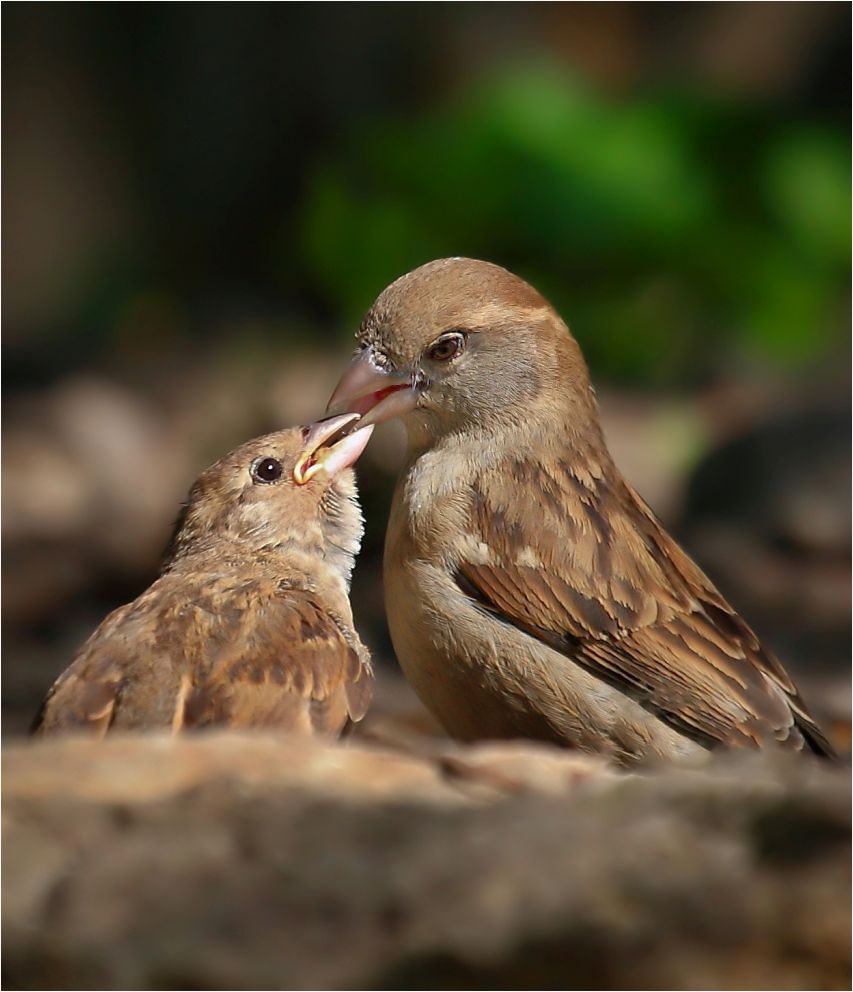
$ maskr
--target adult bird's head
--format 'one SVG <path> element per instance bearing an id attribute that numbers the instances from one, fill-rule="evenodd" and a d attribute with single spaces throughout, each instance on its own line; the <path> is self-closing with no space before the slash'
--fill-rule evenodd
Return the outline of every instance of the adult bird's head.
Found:
<path id="1" fill-rule="evenodd" d="M 364 318 L 358 336 L 358 347 L 351 365 L 341 379 L 329 403 L 329 412 L 355 411 L 363 415 L 360 426 L 402 417 L 413 445 L 427 448 L 436 440 L 449 434 L 522 428 L 543 416 L 561 415 L 569 431 L 582 431 L 596 422 L 595 404 L 584 359 L 568 328 L 544 298 L 526 282 L 497 265 L 472 259 L 455 258 L 433 261 L 398 279 L 382 292 Z"/>

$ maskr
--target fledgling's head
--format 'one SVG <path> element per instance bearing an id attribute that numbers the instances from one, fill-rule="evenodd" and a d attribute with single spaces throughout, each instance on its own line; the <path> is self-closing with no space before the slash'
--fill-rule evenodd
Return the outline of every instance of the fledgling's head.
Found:
<path id="1" fill-rule="evenodd" d="M 373 430 L 372 426 L 353 430 L 360 416 L 348 414 L 258 437 L 238 447 L 203 472 L 191 489 L 166 560 L 167 569 L 193 555 L 213 550 L 225 559 L 279 552 L 319 553 L 341 572 L 347 582 L 363 535 L 363 523 L 352 466 L 362 453 Z"/>
<path id="2" fill-rule="evenodd" d="M 498 424 L 521 428 L 547 410 L 564 409 L 570 422 L 573 416 L 580 431 L 595 417 L 595 406 L 583 357 L 567 327 L 547 301 L 525 281 L 495 264 L 470 259 L 454 258 L 431 262 L 398 279 L 382 292 L 364 318 L 358 336 L 358 348 L 349 370 L 345 373 L 330 401 L 329 410 L 353 410 L 363 414 L 365 424 L 403 417 L 411 438 L 425 444 L 444 435 L 471 430 L 492 430 Z"/>

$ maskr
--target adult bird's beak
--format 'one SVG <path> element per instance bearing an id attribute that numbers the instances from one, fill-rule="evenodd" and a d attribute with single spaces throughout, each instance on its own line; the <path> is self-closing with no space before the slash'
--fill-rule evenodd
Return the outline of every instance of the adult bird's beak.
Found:
<path id="1" fill-rule="evenodd" d="M 318 473 L 322 471 L 330 478 L 354 464 L 365 448 L 373 430 L 372 426 L 362 427 L 358 414 L 351 413 L 341 416 L 330 417 L 315 423 L 304 429 L 304 439 L 302 451 L 293 470 L 294 481 L 300 486 L 305 484 Z M 353 428 L 358 423 L 358 429 L 345 433 Z"/>
<path id="2" fill-rule="evenodd" d="M 375 363 L 372 349 L 366 348 L 354 358 L 348 370 L 344 373 L 332 395 L 327 408 L 327 413 L 337 413 L 349 411 L 361 414 L 360 428 L 405 415 L 414 409 L 417 401 L 417 393 L 411 377 L 387 371 Z"/>

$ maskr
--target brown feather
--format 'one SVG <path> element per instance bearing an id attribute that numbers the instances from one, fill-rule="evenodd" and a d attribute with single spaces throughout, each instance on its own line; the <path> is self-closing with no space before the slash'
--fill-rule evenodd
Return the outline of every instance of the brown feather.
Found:
<path id="1" fill-rule="evenodd" d="M 548 302 L 517 276 L 491 263 L 457 258 L 430 262 L 389 285 L 365 316 L 359 336 L 359 368 L 374 368 L 378 398 L 384 373 L 412 382 L 418 394 L 403 417 L 409 440 L 405 466 L 394 496 L 386 544 L 384 578 L 389 627 L 400 664 L 421 697 L 451 733 L 462 738 L 530 736 L 611 754 L 618 760 L 691 755 L 700 747 L 777 744 L 829 754 L 832 749 L 808 712 L 791 679 L 701 571 L 667 534 L 648 507 L 621 477 L 607 449 L 588 372 L 577 342 Z M 436 360 L 433 345 L 449 332 L 461 343 L 450 360 Z M 369 415 L 381 421 L 382 400 Z"/>
<path id="2" fill-rule="evenodd" d="M 41 732 L 81 728 L 101 736 L 109 729 L 136 730 L 158 727 L 175 731 L 220 726 L 243 729 L 264 726 L 335 737 L 349 719 L 361 719 L 370 693 L 370 663 L 361 659 L 343 632 L 341 623 L 308 590 L 280 589 L 277 579 L 235 584 L 232 578 L 201 574 L 191 586 L 183 576 L 164 576 L 133 604 L 110 616 L 83 649 L 48 697 L 40 723 Z M 101 661 L 105 654 L 113 660 L 107 673 Z"/>
<path id="3" fill-rule="evenodd" d="M 78 730 L 101 736 L 109 731 L 161 729 L 174 733 L 213 726 L 234 728 L 273 727 L 298 733 L 336 737 L 349 721 L 362 718 L 370 701 L 372 678 L 369 656 L 353 627 L 347 594 L 349 573 L 362 530 L 351 470 L 331 479 L 319 477 L 298 489 L 285 480 L 280 488 L 252 483 L 251 467 L 259 456 L 273 455 L 282 460 L 284 481 L 300 453 L 303 436 L 299 428 L 249 442 L 210 468 L 197 483 L 161 575 L 140 597 L 107 616 L 50 691 L 37 720 L 36 733 Z"/>
<path id="4" fill-rule="evenodd" d="M 597 676 L 603 678 L 703 744 L 762 744 L 779 740 L 799 748 L 805 744 L 822 753 L 831 753 L 830 745 L 806 709 L 790 679 L 705 576 L 666 533 L 646 505 L 622 479 L 598 480 L 575 505 L 567 528 L 565 515 L 553 509 L 573 502 L 577 477 L 568 471 L 552 475 L 539 465 L 539 477 L 554 502 L 538 502 L 539 487 L 513 488 L 511 506 L 502 481 L 511 474 L 500 465 L 479 480 L 471 504 L 470 528 L 491 551 L 490 564 L 459 561 L 457 570 L 480 601 L 497 616 L 551 645 Z M 573 546 L 559 541 L 561 531 L 577 541 L 594 534 L 595 548 L 581 564 Z M 549 548 L 548 558 L 538 567 L 522 564 L 524 547 Z M 598 566 L 604 559 L 611 564 L 607 571 Z"/>

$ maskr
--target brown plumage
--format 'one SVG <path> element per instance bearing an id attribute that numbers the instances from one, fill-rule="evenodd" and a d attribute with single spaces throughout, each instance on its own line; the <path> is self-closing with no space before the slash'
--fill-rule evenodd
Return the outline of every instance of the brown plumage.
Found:
<path id="1" fill-rule="evenodd" d="M 216 726 L 236 728 L 272 727 L 297 733 L 337 736 L 349 720 L 360 720 L 369 704 L 372 679 L 369 657 L 354 628 L 348 597 L 350 575 L 363 533 L 352 465 L 365 446 L 371 427 L 335 442 L 335 436 L 359 418 L 350 416 L 272 434 L 246 443 L 205 471 L 193 487 L 159 578 L 133 602 L 117 609 L 105 619 L 52 688 L 37 720 L 37 732 L 84 731 L 100 737 L 112 730 L 184 730 Z"/>
<path id="2" fill-rule="evenodd" d="M 329 406 L 359 411 L 367 424 L 401 416 L 408 431 L 408 455 L 393 500 L 385 548 L 386 608 L 395 650 L 406 675 L 449 732 L 463 739 L 528 736 L 608 754 L 619 761 L 678 756 L 717 746 L 783 746 L 826 754 L 832 751 L 787 674 L 617 471 L 607 450 L 585 364 L 577 344 L 560 317 L 530 285 L 498 266 L 464 258 L 432 262 L 399 279 L 383 292 L 363 320 L 356 357 Z"/>

